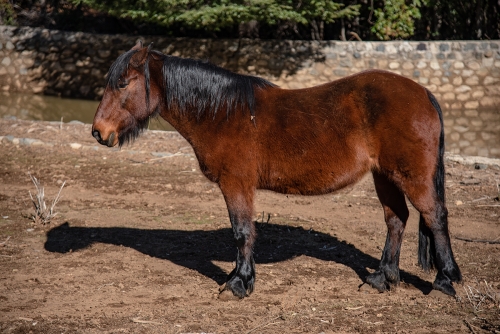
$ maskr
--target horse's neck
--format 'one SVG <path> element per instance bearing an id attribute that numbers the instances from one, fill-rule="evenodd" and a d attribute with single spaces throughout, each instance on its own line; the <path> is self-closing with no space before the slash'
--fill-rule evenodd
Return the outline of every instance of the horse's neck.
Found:
<path id="1" fill-rule="evenodd" d="M 183 137 L 195 148 L 200 140 L 201 140 L 200 136 L 202 131 L 203 131 L 200 127 L 200 122 L 198 122 L 194 116 L 191 116 L 187 113 L 179 114 L 181 113 L 163 112 L 159 115 L 164 119 Z M 204 124 L 205 128 L 207 126 Z"/>

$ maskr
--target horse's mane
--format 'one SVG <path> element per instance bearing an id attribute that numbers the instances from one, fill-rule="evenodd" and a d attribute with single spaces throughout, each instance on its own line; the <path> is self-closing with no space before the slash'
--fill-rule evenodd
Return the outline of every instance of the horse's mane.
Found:
<path id="1" fill-rule="evenodd" d="M 214 116 L 220 108 L 224 107 L 228 115 L 235 110 L 249 110 L 251 115 L 254 116 L 255 98 L 255 89 L 276 86 L 265 79 L 247 75 L 238 74 L 205 61 L 165 55 L 157 51 L 151 51 L 148 57 L 148 61 L 152 53 L 163 60 L 162 74 L 165 91 L 164 99 L 169 108 L 176 108 L 182 113 L 192 110 L 198 118 L 208 115 Z M 118 89 L 119 79 L 127 68 L 131 58 L 137 50 L 130 50 L 118 57 L 111 67 L 107 79 L 107 85 L 113 89 Z M 146 63 L 144 74 L 146 79 L 146 95 L 149 96 L 149 68 Z"/>

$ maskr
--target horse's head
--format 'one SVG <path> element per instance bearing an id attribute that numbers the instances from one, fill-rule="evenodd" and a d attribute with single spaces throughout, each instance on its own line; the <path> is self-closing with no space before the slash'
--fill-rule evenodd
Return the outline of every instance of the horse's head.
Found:
<path id="1" fill-rule="evenodd" d="M 93 137 L 100 143 L 111 147 L 134 139 L 147 127 L 149 119 L 156 112 L 159 101 L 160 88 L 154 80 L 150 80 L 149 70 L 150 47 L 143 47 L 142 42 L 138 42 L 133 48 L 120 56 L 112 65 L 107 76 L 107 84 L 101 102 L 98 107 L 93 121 L 92 132 Z"/>

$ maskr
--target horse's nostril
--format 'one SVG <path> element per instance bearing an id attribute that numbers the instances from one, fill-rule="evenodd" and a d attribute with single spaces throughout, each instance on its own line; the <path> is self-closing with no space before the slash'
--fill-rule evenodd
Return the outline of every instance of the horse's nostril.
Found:
<path id="1" fill-rule="evenodd" d="M 94 130 L 93 130 L 92 134 L 95 139 L 99 142 L 103 141 L 102 140 L 101 136 L 99 132 L 100 131 Z"/>

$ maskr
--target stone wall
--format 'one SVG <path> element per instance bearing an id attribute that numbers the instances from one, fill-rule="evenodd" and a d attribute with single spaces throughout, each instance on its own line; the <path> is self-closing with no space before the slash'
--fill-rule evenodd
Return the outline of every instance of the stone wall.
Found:
<path id="1" fill-rule="evenodd" d="M 343 77 L 370 68 L 385 69 L 413 79 L 426 87 L 435 94 L 445 112 L 447 150 L 456 153 L 500 157 L 500 41 L 455 41 L 409 42 L 405 41 L 377 42 L 301 41 L 222 40 L 167 38 L 153 36 L 97 35 L 30 28 L 19 28 L 0 25 L 0 90 L 35 93 L 92 99 L 99 99 L 103 92 L 104 78 L 109 67 L 116 57 L 133 46 L 139 38 L 146 43 L 153 42 L 155 49 L 171 55 L 208 59 L 214 63 L 237 72 L 262 76 L 285 88 L 297 88 L 308 87 Z"/>

